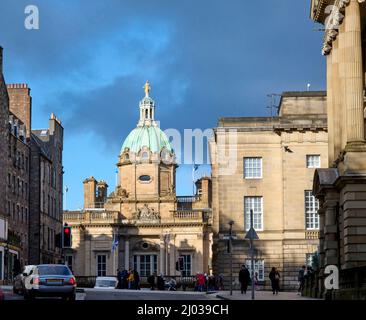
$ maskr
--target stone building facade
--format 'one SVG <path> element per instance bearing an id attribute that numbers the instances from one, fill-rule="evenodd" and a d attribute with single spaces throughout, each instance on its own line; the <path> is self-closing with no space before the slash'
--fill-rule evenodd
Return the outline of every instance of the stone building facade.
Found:
<path id="1" fill-rule="evenodd" d="M 62 224 L 63 196 L 63 167 L 62 162 L 63 140 L 63 128 L 61 122 L 52 113 L 49 123 L 49 128 L 40 130 L 32 130 L 30 141 L 31 141 L 31 176 L 30 191 L 32 195 L 30 202 L 30 215 L 31 219 L 29 229 L 30 227 L 29 259 L 31 264 L 48 263 L 57 263 L 62 260 L 62 253 L 56 242 L 56 235 L 61 234 Z"/>
<path id="2" fill-rule="evenodd" d="M 12 113 L 12 100 L 10 97 L 9 101 L 10 111 L 8 125 L 9 136 L 8 145 L 8 155 L 7 186 L 6 190 L 7 200 L 7 212 L 9 219 L 9 229 L 8 234 L 9 240 L 17 249 L 14 257 L 14 261 L 9 260 L 9 271 L 17 264 L 21 264 L 16 267 L 28 264 L 28 244 L 29 222 L 29 179 L 30 169 L 29 164 L 30 152 L 29 141 L 26 137 L 27 133 L 27 127 L 16 115 Z M 18 85 L 8 85 L 8 87 L 15 87 Z"/>
<path id="3" fill-rule="evenodd" d="M 8 160 L 8 138 L 9 134 L 8 127 L 8 122 L 9 108 L 8 95 L 4 78 L 3 73 L 3 50 L 0 46 L 0 190 L 6 190 L 7 184 L 7 169 L 6 171 Z M 5 265 L 5 252 L 7 249 L 7 233 L 8 229 L 7 226 L 8 220 L 6 204 L 7 204 L 5 192 L 0 192 L 0 225 L 2 232 L 0 229 L 0 281 L 4 280 L 5 274 L 4 275 Z"/>
<path id="4" fill-rule="evenodd" d="M 227 250 L 228 246 L 229 222 L 233 221 L 233 232 L 236 237 L 233 241 L 233 267 L 235 284 L 238 288 L 238 273 L 242 264 L 246 264 L 251 269 L 250 262 L 249 241 L 244 239 L 250 224 L 250 210 L 253 209 L 254 227 L 260 239 L 254 241 L 255 251 L 255 270 L 258 274 L 260 285 L 264 288 L 271 287 L 268 275 L 272 267 L 277 267 L 281 275 L 281 289 L 292 290 L 298 287 L 297 274 L 302 265 L 309 264 L 312 256 L 319 248 L 317 202 L 311 193 L 313 176 L 315 168 L 326 167 L 328 158 L 326 114 L 326 97 L 324 92 L 288 92 L 282 94 L 278 115 L 274 117 L 219 118 L 218 126 L 214 129 L 214 137 L 210 142 L 210 155 L 212 163 L 213 258 L 213 273 L 218 274 L 223 273 L 228 286 L 230 277 L 230 255 Z"/>
<path id="5" fill-rule="evenodd" d="M 365 298 L 366 270 L 366 171 L 365 114 L 366 34 L 366 2 L 359 0 L 312 0 L 311 5 L 311 19 L 326 26 L 322 53 L 326 57 L 327 69 L 327 93 L 328 97 L 327 106 L 329 137 L 329 145 L 327 169 L 318 169 L 315 174 L 313 192 L 320 201 L 320 280 L 319 288 L 327 297 L 340 298 Z M 322 276 L 325 268 L 331 265 L 337 266 L 340 272 L 340 290 L 325 290 Z"/>
<path id="6" fill-rule="evenodd" d="M 32 105 L 32 99 L 30 95 L 30 89 L 27 84 L 5 84 L 3 75 L 2 54 L 2 47 L 0 49 L 0 186 L 3 191 L 0 195 L 0 281 L 11 281 L 15 274 L 20 271 L 21 267 L 29 263 L 56 262 L 61 260 L 60 249 L 55 248 L 55 236 L 61 232 L 62 206 L 62 178 L 63 172 L 62 163 L 63 129 L 59 120 L 52 113 L 48 129 L 31 131 Z M 36 240 L 44 239 L 42 243 Z M 39 200 L 46 202 L 40 204 Z"/>
<path id="7" fill-rule="evenodd" d="M 176 183 L 175 174 L 177 166 L 175 162 L 175 154 L 165 134 L 158 126 L 155 116 L 155 103 L 149 95 L 150 88 L 147 82 L 145 88 L 145 97 L 141 100 L 139 110 L 140 116 L 137 126 L 128 136 L 124 142 L 118 158 L 118 181 L 116 189 L 108 195 L 106 182 L 97 180 L 92 177 L 84 180 L 84 209 L 80 211 L 65 211 L 63 217 L 65 223 L 72 227 L 72 248 L 65 252 L 66 259 L 76 275 L 80 276 L 115 275 L 117 268 L 136 269 L 144 282 L 147 276 L 155 272 L 171 276 L 179 275 L 188 276 L 193 275 L 197 272 L 209 272 L 210 267 L 211 225 L 210 206 L 211 199 L 210 178 L 203 178 L 197 182 L 198 193 L 194 196 L 177 198 L 175 190 Z M 184 271 L 176 271 L 176 262 L 180 256 L 184 258 Z M 119 239 L 112 251 L 114 239 Z"/>

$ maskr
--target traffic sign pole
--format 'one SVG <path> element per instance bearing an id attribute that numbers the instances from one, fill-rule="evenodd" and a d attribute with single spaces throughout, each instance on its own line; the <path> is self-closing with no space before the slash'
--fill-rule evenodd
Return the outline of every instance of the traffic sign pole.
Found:
<path id="1" fill-rule="evenodd" d="M 251 264 L 252 282 L 252 300 L 256 299 L 255 298 L 255 292 L 254 267 L 254 252 L 253 241 L 253 237 L 251 237 L 250 240 L 251 258 Z M 250 228 L 253 229 L 253 211 L 251 208 L 250 213 Z"/>

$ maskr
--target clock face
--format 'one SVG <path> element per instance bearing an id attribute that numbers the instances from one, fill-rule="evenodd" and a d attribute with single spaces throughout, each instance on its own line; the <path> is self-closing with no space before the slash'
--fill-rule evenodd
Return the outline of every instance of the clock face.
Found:
<path id="1" fill-rule="evenodd" d="M 139 181 L 144 182 L 149 182 L 151 181 L 151 177 L 148 175 L 141 175 L 138 179 Z"/>

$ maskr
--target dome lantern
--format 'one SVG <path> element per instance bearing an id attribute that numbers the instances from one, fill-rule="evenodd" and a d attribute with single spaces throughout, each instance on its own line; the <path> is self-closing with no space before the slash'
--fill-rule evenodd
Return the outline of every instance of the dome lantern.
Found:
<path id="1" fill-rule="evenodd" d="M 143 149 L 148 150 L 153 154 L 160 154 L 163 150 L 173 155 L 174 152 L 166 135 L 159 127 L 157 121 L 155 121 L 155 102 L 149 95 L 151 88 L 149 83 L 147 80 L 144 86 L 145 96 L 139 103 L 140 117 L 136 128 L 132 130 L 123 143 L 120 154 L 121 155 L 131 152 L 137 154 Z"/>

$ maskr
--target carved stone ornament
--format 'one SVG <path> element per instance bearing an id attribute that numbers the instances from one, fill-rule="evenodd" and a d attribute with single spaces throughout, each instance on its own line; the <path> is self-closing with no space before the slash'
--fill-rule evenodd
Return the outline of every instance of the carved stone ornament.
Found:
<path id="1" fill-rule="evenodd" d="M 136 213 L 134 214 L 134 218 L 135 220 L 144 221 L 156 221 L 156 220 L 160 221 L 161 218 L 159 213 L 154 210 L 153 208 L 149 208 L 147 204 L 143 204 L 145 205 L 143 207 L 138 209 Z"/>
<path id="2" fill-rule="evenodd" d="M 343 23 L 344 16 L 341 12 L 344 8 L 350 4 L 351 0 L 339 0 L 337 4 L 335 6 L 336 10 L 331 12 L 332 17 L 326 25 L 327 30 L 324 37 L 324 41 L 322 51 L 322 55 L 326 56 L 327 55 L 332 51 L 332 45 L 333 41 L 335 41 L 338 35 L 339 26 Z M 364 3 L 366 0 L 357 0 L 358 3 Z"/>
<path id="3" fill-rule="evenodd" d="M 117 195 L 123 197 L 127 198 L 128 196 L 128 194 L 126 190 L 121 188 L 119 185 L 117 188 Z"/>

